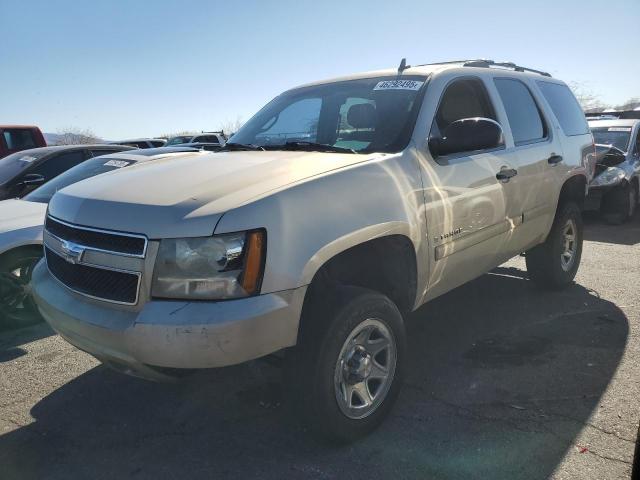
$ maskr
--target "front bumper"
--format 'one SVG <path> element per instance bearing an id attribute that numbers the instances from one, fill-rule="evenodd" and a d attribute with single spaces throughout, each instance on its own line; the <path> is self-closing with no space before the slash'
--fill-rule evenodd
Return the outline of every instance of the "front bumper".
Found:
<path id="1" fill-rule="evenodd" d="M 36 266 L 32 276 L 33 296 L 45 320 L 68 342 L 104 362 L 126 373 L 152 379 L 160 379 L 165 376 L 155 367 L 183 369 L 220 367 L 236 364 L 270 354 L 283 348 L 295 345 L 301 309 L 306 287 L 242 299 L 214 302 L 198 302 L 150 300 L 139 310 L 117 308 L 110 304 L 84 297 L 69 290 L 52 277 L 44 260 Z"/>
<path id="2" fill-rule="evenodd" d="M 602 202 L 603 197 L 609 192 L 619 187 L 622 184 L 620 183 L 614 185 L 594 186 L 589 186 L 588 194 L 585 200 L 584 210 L 600 210 Z"/>

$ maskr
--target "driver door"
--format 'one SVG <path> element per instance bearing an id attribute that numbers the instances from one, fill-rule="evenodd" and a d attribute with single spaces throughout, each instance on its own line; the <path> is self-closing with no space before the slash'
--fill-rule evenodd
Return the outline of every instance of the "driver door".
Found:
<path id="1" fill-rule="evenodd" d="M 423 176 L 426 218 L 432 255 L 427 299 L 435 297 L 484 273 L 500 263 L 500 255 L 506 236 L 522 218 L 507 218 L 509 209 L 503 183 L 496 176 L 501 170 L 512 169 L 503 146 L 487 150 L 461 151 L 435 157 L 428 151 L 420 162 Z M 451 81 L 443 88 L 430 131 L 430 138 L 441 138 L 442 132 L 454 121 L 468 118 L 481 117 L 497 120 L 496 112 L 484 83 L 479 77 L 463 77 Z"/>

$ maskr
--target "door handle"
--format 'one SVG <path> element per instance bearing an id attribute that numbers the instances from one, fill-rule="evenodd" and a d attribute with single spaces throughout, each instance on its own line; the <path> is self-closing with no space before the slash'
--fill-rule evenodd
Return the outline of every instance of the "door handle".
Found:
<path id="1" fill-rule="evenodd" d="M 553 154 L 547 159 L 548 164 L 554 166 L 558 164 L 563 161 L 563 157 L 559 155 Z"/>
<path id="2" fill-rule="evenodd" d="M 517 170 L 510 168 L 506 167 L 502 167 L 502 169 L 496 174 L 496 178 L 500 181 L 505 183 L 509 181 L 510 179 L 518 174 Z"/>

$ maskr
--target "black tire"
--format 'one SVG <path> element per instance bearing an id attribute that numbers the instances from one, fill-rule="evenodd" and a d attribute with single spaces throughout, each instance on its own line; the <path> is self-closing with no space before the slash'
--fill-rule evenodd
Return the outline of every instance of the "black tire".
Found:
<path id="1" fill-rule="evenodd" d="M 545 242 L 526 252 L 526 264 L 529 278 L 542 288 L 552 290 L 562 289 L 572 282 L 578 270 L 582 253 L 583 231 L 583 223 L 580 208 L 574 202 L 568 202 L 559 206 L 550 232 Z M 573 254 L 570 262 L 564 254 L 565 250 L 565 230 L 571 222 L 574 231 Z"/>
<path id="2" fill-rule="evenodd" d="M 631 183 L 626 182 L 618 187 L 617 187 L 607 193 L 602 200 L 601 215 L 606 222 L 613 225 L 619 225 L 625 223 L 634 215 L 638 201 L 638 188 L 635 182 Z"/>
<path id="3" fill-rule="evenodd" d="M 0 256 L 0 330 L 25 326 L 43 321 L 29 292 L 28 287 L 33 269 L 38 261 L 43 257 L 42 249 L 35 247 L 26 247 L 7 252 Z"/>
<path id="4" fill-rule="evenodd" d="M 298 418 L 316 435 L 326 440 L 344 443 L 353 441 L 367 434 L 378 427 L 391 410 L 401 389 L 406 351 L 406 336 L 402 316 L 393 302 L 383 294 L 356 287 L 341 287 L 327 292 L 332 298 L 332 305 L 303 314 L 298 345 L 288 353 L 285 368 L 285 385 L 288 396 L 287 401 Z M 363 343 L 371 346 L 372 333 L 366 334 L 368 328 L 375 330 L 376 326 L 386 330 L 388 337 L 395 345 L 395 362 L 393 366 L 391 349 L 384 354 L 388 370 L 391 374 L 376 387 L 377 380 L 365 373 L 366 368 L 346 377 L 346 370 L 355 372 L 358 368 L 351 362 L 355 358 L 356 366 L 378 365 L 379 354 L 366 358 L 367 353 L 349 356 L 347 352 L 360 347 L 356 343 L 346 342 L 359 329 L 368 340 Z M 356 406 L 350 410 L 352 416 L 368 412 L 363 418 L 350 418 L 342 409 L 347 408 L 346 391 L 339 386 L 355 390 L 357 386 L 365 385 L 367 395 L 374 400 L 367 406 L 366 401 L 359 405 L 357 392 L 352 394 L 348 403 Z M 339 359 L 348 357 L 350 361 L 339 364 Z M 340 391 L 344 400 L 338 400 Z"/>

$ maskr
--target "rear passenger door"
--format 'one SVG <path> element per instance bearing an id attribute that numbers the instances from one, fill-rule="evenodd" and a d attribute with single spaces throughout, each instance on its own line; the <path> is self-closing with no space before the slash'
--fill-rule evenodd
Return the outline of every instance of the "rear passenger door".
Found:
<path id="1" fill-rule="evenodd" d="M 505 255 L 510 256 L 524 251 L 540 242 L 540 237 L 546 233 L 546 226 L 555 209 L 555 183 L 551 170 L 563 159 L 561 146 L 551 133 L 548 122 L 539 103 L 527 82 L 526 76 L 522 79 L 496 75 L 493 80 L 498 99 L 496 103 L 502 107 L 504 118 L 502 123 L 505 133 L 508 155 L 518 174 L 505 188 L 508 205 L 508 215 L 512 217 L 521 216 L 521 226 L 512 232 L 505 245 Z"/>

